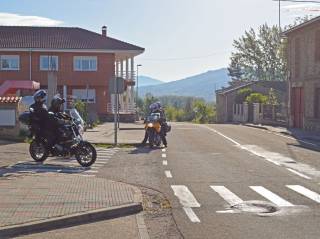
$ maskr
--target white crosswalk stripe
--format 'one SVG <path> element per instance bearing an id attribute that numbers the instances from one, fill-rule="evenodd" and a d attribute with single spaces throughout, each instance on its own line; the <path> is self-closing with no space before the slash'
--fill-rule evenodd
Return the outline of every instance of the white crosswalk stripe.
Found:
<path id="1" fill-rule="evenodd" d="M 179 199 L 180 203 L 183 207 L 183 209 L 191 222 L 196 223 L 200 223 L 200 220 L 192 209 L 193 208 L 198 208 L 201 206 L 200 204 L 190 190 L 184 185 L 171 185 L 171 187 L 174 192 L 175 196 Z"/>
<path id="2" fill-rule="evenodd" d="M 41 172 L 45 172 L 66 173 L 75 175 L 88 176 L 95 176 L 99 171 L 99 169 L 107 165 L 108 161 L 111 160 L 115 153 L 119 151 L 119 149 L 109 149 L 97 148 L 97 158 L 95 163 L 89 168 L 81 167 L 74 157 L 72 158 L 49 158 L 43 163 L 37 163 L 33 161 L 20 161 L 16 164 L 11 166 L 10 170 L 18 172 L 24 172 L 28 173 L 30 172 L 34 173 Z"/>
<path id="3" fill-rule="evenodd" d="M 294 206 L 293 204 L 289 202 L 272 192 L 265 188 L 261 186 L 250 186 L 250 188 L 258 193 L 267 199 L 275 204 L 280 207 L 290 207 Z"/>
<path id="4" fill-rule="evenodd" d="M 319 194 L 304 187 L 299 185 L 287 185 L 285 186 L 296 192 L 314 201 L 318 203 L 320 203 L 320 196 Z"/>
<path id="5" fill-rule="evenodd" d="M 230 190 L 223 186 L 210 186 L 213 190 L 219 194 L 228 204 L 232 206 L 238 204 L 242 203 L 243 201 L 243 200 L 233 193 Z"/>

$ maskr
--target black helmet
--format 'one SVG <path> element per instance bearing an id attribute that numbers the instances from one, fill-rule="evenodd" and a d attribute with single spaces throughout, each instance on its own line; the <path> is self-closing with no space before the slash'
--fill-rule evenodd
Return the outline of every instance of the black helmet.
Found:
<path id="1" fill-rule="evenodd" d="M 47 94 L 45 90 L 39 90 L 35 92 L 33 96 L 35 102 L 38 103 L 36 102 L 40 103 L 44 103 L 46 99 Z"/>
<path id="2" fill-rule="evenodd" d="M 57 96 L 54 96 L 51 102 L 51 110 L 54 111 L 59 111 L 62 104 L 65 103 L 65 100 L 56 95 Z"/>

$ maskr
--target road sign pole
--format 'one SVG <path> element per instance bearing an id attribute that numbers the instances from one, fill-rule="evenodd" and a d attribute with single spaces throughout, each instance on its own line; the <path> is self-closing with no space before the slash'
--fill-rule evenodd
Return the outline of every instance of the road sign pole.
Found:
<path id="1" fill-rule="evenodd" d="M 116 81 L 116 77 L 112 80 L 114 80 L 114 100 L 115 106 L 113 110 L 114 116 L 114 145 L 116 148 L 117 144 L 117 120 L 118 104 L 118 100 L 117 93 L 118 91 Z"/>

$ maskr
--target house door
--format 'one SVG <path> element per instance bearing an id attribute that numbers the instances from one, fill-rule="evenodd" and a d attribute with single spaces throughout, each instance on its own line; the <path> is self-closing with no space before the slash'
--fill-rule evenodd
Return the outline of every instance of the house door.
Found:
<path id="1" fill-rule="evenodd" d="M 302 128 L 303 126 L 304 105 L 304 92 L 302 87 L 293 87 L 292 90 L 292 105 L 293 125 L 294 128 Z"/>

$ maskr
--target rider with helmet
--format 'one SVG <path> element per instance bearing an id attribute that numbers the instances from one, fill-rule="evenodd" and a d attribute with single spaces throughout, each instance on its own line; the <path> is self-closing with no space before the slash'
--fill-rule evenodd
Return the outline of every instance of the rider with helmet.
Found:
<path id="1" fill-rule="evenodd" d="M 160 113 L 160 122 L 159 122 L 161 126 L 160 136 L 164 146 L 167 147 L 166 132 L 166 124 L 167 126 L 166 120 L 165 113 L 160 102 L 154 102 L 156 103 L 152 103 L 149 107 L 150 113 L 148 114 L 155 113 Z M 148 135 L 146 131 L 145 133 L 145 136 L 142 142 L 142 145 L 145 145 L 148 139 Z"/>
<path id="2" fill-rule="evenodd" d="M 53 146 L 56 139 L 56 136 L 54 124 L 52 117 L 51 118 L 45 103 L 47 98 L 47 94 L 45 90 L 39 90 L 35 92 L 33 96 L 34 100 L 34 104 L 30 105 L 30 110 L 32 110 L 35 124 L 40 126 L 38 130 L 39 134 L 46 138 L 48 140 L 47 143 L 47 147 L 50 148 Z"/>

